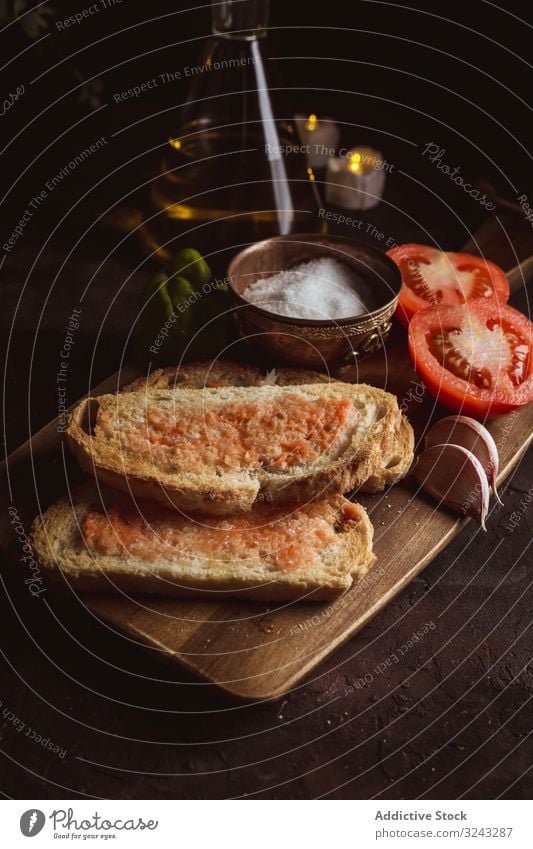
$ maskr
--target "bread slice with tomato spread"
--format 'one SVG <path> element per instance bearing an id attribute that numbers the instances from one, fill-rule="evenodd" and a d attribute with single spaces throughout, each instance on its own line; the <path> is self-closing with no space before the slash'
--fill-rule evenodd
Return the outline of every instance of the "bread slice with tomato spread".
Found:
<path id="1" fill-rule="evenodd" d="M 373 492 L 408 471 L 413 455 L 412 430 L 400 413 L 395 396 L 372 386 L 332 382 L 291 385 L 228 386 L 200 389 L 149 389 L 85 399 L 72 413 L 67 432 L 68 443 L 84 469 L 104 484 L 184 510 L 220 515 L 249 511 L 256 501 L 266 499 L 274 503 L 304 503 L 334 494 L 367 487 Z"/>
<path id="2" fill-rule="evenodd" d="M 51 579 L 80 591 L 160 594 L 169 596 L 236 597 L 263 600 L 328 600 L 346 591 L 355 579 L 364 576 L 375 560 L 372 550 L 373 528 L 364 509 L 338 494 L 300 507 L 280 507 L 267 502 L 257 503 L 249 513 L 230 517 L 207 517 L 198 515 L 193 519 L 153 502 L 135 500 L 106 488 L 99 490 L 94 481 L 73 492 L 71 499 L 64 497 L 33 523 L 32 546 L 41 566 Z"/>
<path id="3" fill-rule="evenodd" d="M 155 389 L 182 388 L 218 388 L 223 386 L 296 385 L 311 383 L 324 383 L 339 382 L 329 374 L 298 368 L 281 368 L 263 372 L 259 368 L 234 362 L 229 360 L 205 361 L 170 366 L 155 370 L 123 387 L 121 392 L 142 391 L 151 391 Z M 394 439 L 388 453 L 381 458 L 381 464 L 359 489 L 365 492 L 378 492 L 399 480 L 407 474 L 412 463 L 414 446 L 414 436 L 412 428 L 405 416 L 401 415 L 398 419 L 394 431 Z"/>

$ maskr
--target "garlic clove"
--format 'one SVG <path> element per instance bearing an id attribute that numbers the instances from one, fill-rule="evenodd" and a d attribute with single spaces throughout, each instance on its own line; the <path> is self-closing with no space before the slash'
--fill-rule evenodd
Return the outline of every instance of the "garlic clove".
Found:
<path id="1" fill-rule="evenodd" d="M 471 451 L 458 445 L 447 443 L 430 446 L 419 456 L 413 471 L 415 478 L 427 493 L 457 512 L 472 516 L 480 523 L 482 528 L 486 530 L 485 521 L 488 510 L 490 493 L 486 472 L 478 459 Z"/>
<path id="2" fill-rule="evenodd" d="M 489 484 L 498 502 L 502 503 L 496 487 L 496 480 L 499 469 L 499 456 L 497 446 L 490 432 L 479 422 L 469 417 L 457 415 L 446 417 L 436 422 L 427 433 L 425 439 L 425 447 L 428 448 L 438 444 L 449 443 L 460 445 L 473 453 L 480 462 L 486 472 Z"/>

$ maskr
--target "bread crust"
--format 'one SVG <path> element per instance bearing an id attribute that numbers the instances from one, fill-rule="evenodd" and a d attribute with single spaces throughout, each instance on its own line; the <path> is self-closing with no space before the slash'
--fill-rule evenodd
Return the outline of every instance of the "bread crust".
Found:
<path id="1" fill-rule="evenodd" d="M 412 465 L 414 454 L 414 434 L 413 429 L 403 414 L 390 445 L 389 453 L 383 455 L 380 467 L 372 474 L 368 478 L 360 488 L 360 492 L 373 493 L 382 491 L 385 487 L 393 484 L 407 475 Z"/>
<path id="2" fill-rule="evenodd" d="M 376 418 L 369 426 L 363 439 L 356 428 L 347 447 L 337 458 L 287 474 L 258 471 L 251 474 L 207 474 L 193 478 L 187 474 L 170 473 L 153 467 L 144 459 L 128 455 L 126 461 L 114 445 L 91 435 L 91 412 L 96 405 L 125 407 L 144 406 L 148 399 L 178 404 L 198 403 L 198 389 L 162 389 L 132 392 L 121 396 L 102 396 L 97 399 L 86 398 L 73 410 L 67 430 L 68 443 L 83 469 L 97 477 L 101 482 L 143 498 L 153 499 L 187 512 L 202 511 L 216 516 L 249 510 L 257 499 L 265 499 L 278 503 L 302 503 L 322 497 L 329 493 L 343 493 L 369 487 L 370 491 L 377 491 L 408 470 L 412 460 L 412 429 L 400 413 L 395 396 L 375 387 L 332 382 L 328 384 L 307 384 L 298 386 L 300 392 L 312 398 L 348 397 L 361 407 L 376 407 Z M 283 388 L 226 387 L 202 390 L 202 402 L 262 398 L 267 393 L 285 394 Z M 400 450 L 401 455 L 395 469 L 387 469 L 388 459 Z"/>
<path id="3" fill-rule="evenodd" d="M 155 594 L 176 597 L 224 598 L 233 597 L 267 601 L 315 600 L 322 601 L 335 598 L 349 589 L 353 580 L 366 574 L 376 559 L 372 551 L 373 527 L 364 509 L 357 504 L 358 515 L 357 519 L 344 517 L 344 508 L 349 502 L 340 495 L 330 497 L 325 503 L 325 510 L 335 510 L 338 516 L 338 541 L 334 551 L 321 554 L 319 564 L 312 567 L 304 566 L 292 573 L 271 567 L 262 569 L 243 560 L 222 565 L 205 559 L 202 575 L 195 574 L 187 563 L 163 561 L 148 564 L 132 556 L 126 557 L 93 555 L 86 547 L 81 536 L 80 527 L 85 515 L 89 510 L 105 508 L 116 496 L 106 489 L 99 491 L 93 481 L 72 492 L 72 502 L 65 496 L 32 523 L 31 544 L 43 570 L 53 583 L 85 592 L 139 594 Z"/>
<path id="4" fill-rule="evenodd" d="M 337 382 L 329 375 L 313 371 L 295 368 L 284 368 L 264 373 L 258 368 L 227 360 L 203 361 L 177 366 L 171 366 L 155 370 L 148 375 L 137 379 L 122 388 L 121 392 L 151 391 L 155 389 L 182 388 L 194 388 L 198 389 L 225 386 L 257 386 L 272 383 L 283 386 L 310 383 L 322 383 Z"/>

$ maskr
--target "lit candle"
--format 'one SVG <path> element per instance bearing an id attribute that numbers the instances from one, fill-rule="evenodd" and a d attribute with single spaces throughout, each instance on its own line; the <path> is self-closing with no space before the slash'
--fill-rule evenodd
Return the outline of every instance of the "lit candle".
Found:
<path id="1" fill-rule="evenodd" d="M 353 209 L 367 209 L 376 206 L 381 199 L 385 183 L 385 171 L 387 166 L 379 152 L 367 147 L 359 147 L 348 151 L 346 157 L 336 157 L 329 159 L 327 165 L 326 194 L 327 202 L 338 207 Z"/>
<path id="2" fill-rule="evenodd" d="M 335 156 L 340 136 L 340 132 L 336 123 L 331 118 L 323 118 L 319 120 L 314 113 L 307 117 L 299 113 L 295 118 L 301 142 L 306 148 L 307 164 L 312 168 L 318 168 L 325 167 L 328 159 Z"/>

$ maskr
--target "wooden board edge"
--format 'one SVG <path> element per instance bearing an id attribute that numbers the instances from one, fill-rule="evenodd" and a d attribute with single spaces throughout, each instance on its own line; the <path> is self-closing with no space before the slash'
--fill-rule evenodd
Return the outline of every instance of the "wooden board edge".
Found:
<path id="1" fill-rule="evenodd" d="M 11 504 L 10 495 L 10 467 L 16 468 L 17 463 L 26 456 L 35 456 L 44 449 L 52 451 L 54 447 L 58 447 L 64 442 L 64 435 L 58 430 L 59 418 L 57 416 L 33 434 L 24 442 L 16 448 L 0 462 L 0 483 L 2 490 L 0 494 L 0 548 L 7 548 L 10 540 L 10 527 L 7 515 L 7 505 Z M 115 385 L 123 385 L 139 376 L 140 368 L 134 365 L 126 365 L 120 373 L 116 372 L 93 388 L 89 394 L 104 394 Z M 79 399 L 69 406 L 67 413 L 72 411 L 83 399 Z"/>
<path id="2" fill-rule="evenodd" d="M 208 675 L 200 673 L 184 661 L 178 653 L 174 653 L 175 658 L 210 682 L 240 701 L 254 702 L 279 699 L 299 683 L 328 656 L 354 636 L 419 574 L 432 562 L 435 558 L 470 522 L 470 518 L 458 518 L 436 546 L 432 549 L 385 594 L 379 600 L 353 627 L 347 630 L 302 665 L 297 672 L 291 673 L 285 681 L 273 688 L 266 686 L 258 688 L 254 691 L 233 685 L 221 684 Z M 497 484 L 499 485 L 506 479 L 522 458 L 533 440 L 533 431 L 525 441 L 521 448 L 502 469 L 498 475 Z"/>
<path id="3" fill-rule="evenodd" d="M 410 583 L 412 579 L 422 572 L 429 564 L 465 526 L 469 523 L 470 519 L 459 519 L 451 528 L 438 544 L 408 572 L 386 593 L 351 627 L 317 653 L 284 681 L 276 687 L 270 688 L 258 689 L 254 692 L 233 686 L 219 685 L 233 696 L 242 700 L 253 701 L 271 700 L 281 697 L 298 684 L 317 666 L 327 657 L 354 636 L 396 596 Z M 212 684 L 218 683 L 210 679 Z"/>
<path id="4" fill-rule="evenodd" d="M 59 416 L 50 421 L 32 435 L 27 440 L 12 451 L 0 463 L 0 472 L 4 472 L 9 462 L 15 461 L 20 457 L 30 452 L 31 447 L 33 442 L 40 442 L 49 435 L 55 436 L 55 440 L 59 444 L 62 440 L 58 430 Z M 97 394 L 105 394 L 112 386 L 117 385 L 121 386 L 125 383 L 133 380 L 139 376 L 139 368 L 133 365 L 123 367 L 120 373 L 120 378 L 117 383 L 118 371 L 91 389 L 89 396 Z M 70 406 L 67 411 L 69 414 L 84 398 L 80 398 Z"/>

